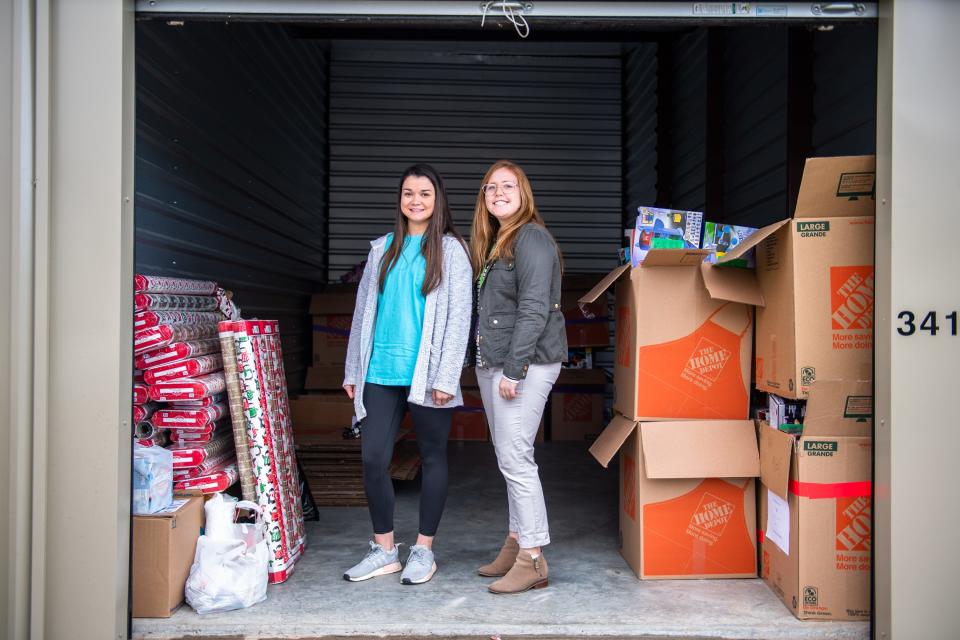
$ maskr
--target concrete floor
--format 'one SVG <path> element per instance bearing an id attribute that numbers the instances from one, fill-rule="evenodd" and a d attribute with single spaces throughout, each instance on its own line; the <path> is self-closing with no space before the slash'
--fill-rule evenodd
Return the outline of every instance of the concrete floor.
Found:
<path id="1" fill-rule="evenodd" d="M 489 580 L 476 576 L 475 567 L 491 559 L 501 544 L 506 524 L 506 492 L 489 443 L 455 443 L 451 445 L 450 492 L 443 521 L 435 545 L 439 570 L 432 582 L 417 586 L 401 586 L 398 576 L 387 576 L 360 583 L 342 581 L 342 571 L 363 556 L 371 530 L 366 508 L 323 508 L 320 522 L 308 523 L 310 546 L 289 582 L 269 588 L 267 601 L 245 610 L 200 617 L 185 605 L 170 619 L 134 619 L 132 637 L 156 639 L 195 637 L 266 638 L 316 638 L 338 636 L 391 636 L 502 637 L 535 636 L 546 638 L 602 636 L 660 638 L 866 639 L 869 635 L 867 623 L 799 622 L 760 580 L 638 581 L 617 550 L 617 470 L 603 470 L 579 443 L 549 443 L 540 446 L 537 454 L 546 493 L 553 541 L 546 551 L 551 570 L 549 588 L 514 596 L 494 596 L 485 590 Z M 409 544 L 416 540 L 418 482 L 398 484 L 396 539 Z"/>

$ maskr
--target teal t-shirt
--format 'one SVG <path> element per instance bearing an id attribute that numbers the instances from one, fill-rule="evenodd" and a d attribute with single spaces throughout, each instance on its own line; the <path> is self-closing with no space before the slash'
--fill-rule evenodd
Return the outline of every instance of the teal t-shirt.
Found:
<path id="1" fill-rule="evenodd" d="M 393 386 L 411 386 L 422 333 L 425 299 L 421 291 L 426 272 L 426 261 L 421 252 L 421 236 L 408 236 L 399 259 L 385 279 L 383 292 L 379 294 L 372 353 L 366 379 L 368 383 Z M 387 239 L 388 245 L 394 240 L 392 232 Z"/>

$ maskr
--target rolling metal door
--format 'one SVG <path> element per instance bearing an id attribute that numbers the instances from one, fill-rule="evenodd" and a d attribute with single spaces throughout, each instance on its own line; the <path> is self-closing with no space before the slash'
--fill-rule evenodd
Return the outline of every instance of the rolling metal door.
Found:
<path id="1" fill-rule="evenodd" d="M 457 228 L 467 236 L 480 182 L 487 167 L 501 157 L 517 161 L 531 177 L 538 207 L 563 251 L 568 272 L 604 272 L 615 266 L 621 226 L 621 61 L 619 44 L 582 44 L 406 42 L 344 41 L 332 45 L 330 93 L 330 276 L 333 280 L 366 257 L 371 239 L 392 229 L 399 175 L 411 163 L 423 161 L 433 164 L 445 179 Z"/>
<path id="2" fill-rule="evenodd" d="M 706 189 L 706 148 L 707 30 L 701 28 L 679 37 L 672 43 L 672 52 L 669 69 L 663 69 L 671 74 L 670 82 L 672 89 L 668 96 L 659 96 L 661 109 L 670 111 L 672 123 L 667 144 L 671 147 L 669 153 L 670 199 L 660 204 L 677 209 L 703 211 L 705 207 Z M 658 152 L 662 151 L 662 146 L 658 146 Z"/>
<path id="3" fill-rule="evenodd" d="M 280 27 L 268 25 L 191 23 L 179 28 L 151 21 L 137 25 L 136 268 L 140 272 L 216 280 L 233 293 L 245 316 L 280 319 L 288 377 L 294 390 L 302 385 L 302 371 L 310 357 L 310 329 L 305 316 L 309 295 L 326 281 L 326 50 L 315 41 L 289 39 Z"/>
<path id="4" fill-rule="evenodd" d="M 654 204 L 657 196 L 657 66 L 657 45 L 653 43 L 625 46 L 623 81 L 624 192 L 626 224 L 636 215 L 637 206 Z"/>

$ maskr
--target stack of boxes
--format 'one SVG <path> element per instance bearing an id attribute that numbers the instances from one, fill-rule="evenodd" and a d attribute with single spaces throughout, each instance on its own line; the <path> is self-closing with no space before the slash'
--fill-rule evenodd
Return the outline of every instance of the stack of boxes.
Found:
<path id="1" fill-rule="evenodd" d="M 760 575 L 800 619 L 868 619 L 869 615 L 871 461 L 874 162 L 872 156 L 808 159 L 794 217 L 739 238 L 723 255 L 707 261 L 709 249 L 651 249 L 640 266 L 623 265 L 609 275 L 581 300 L 590 303 L 616 282 L 615 416 L 590 450 L 604 467 L 620 451 L 620 519 L 623 555 L 640 579 L 756 576 L 759 529 Z M 748 421 L 751 363 L 758 389 L 773 394 L 761 415 L 780 424 Z M 752 361 L 753 311 L 756 307 L 756 359 Z M 757 502 L 754 477 L 762 478 Z M 734 267 L 755 264 L 757 271 Z"/>

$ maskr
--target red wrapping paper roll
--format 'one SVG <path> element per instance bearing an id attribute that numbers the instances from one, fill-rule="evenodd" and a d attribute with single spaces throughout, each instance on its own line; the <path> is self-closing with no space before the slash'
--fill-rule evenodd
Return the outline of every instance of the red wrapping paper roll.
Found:
<path id="1" fill-rule="evenodd" d="M 225 453 L 233 453 L 233 444 L 232 433 L 224 433 L 205 444 L 199 445 L 182 444 L 170 449 L 173 454 L 173 469 L 193 468 L 200 465 L 209 459 L 215 458 Z"/>
<path id="2" fill-rule="evenodd" d="M 133 401 L 134 405 L 141 405 L 149 401 L 150 395 L 149 387 L 145 384 L 141 382 L 135 382 L 133 386 Z"/>
<path id="3" fill-rule="evenodd" d="M 133 420 L 135 424 L 149 420 L 154 414 L 158 407 L 157 403 L 148 402 L 143 404 L 135 405 L 133 409 Z"/>
<path id="4" fill-rule="evenodd" d="M 136 332 L 134 336 L 134 355 L 138 356 L 148 352 L 156 350 L 175 342 L 206 340 L 218 337 L 217 325 L 160 325 Z"/>
<path id="5" fill-rule="evenodd" d="M 199 489 L 205 494 L 209 494 L 224 491 L 234 484 L 238 478 L 238 473 L 236 464 L 229 464 L 221 470 L 218 470 L 208 474 L 194 478 L 174 482 L 174 491 L 184 491 L 194 489 Z"/>
<path id="6" fill-rule="evenodd" d="M 220 352 L 219 340 L 196 340 L 198 341 L 176 342 L 140 355 L 136 358 L 135 365 L 141 369 L 153 368 L 186 359 Z"/>
<path id="7" fill-rule="evenodd" d="M 190 279 L 138 274 L 134 278 L 135 293 L 159 293 L 205 295 L 213 295 L 217 289 L 216 283 L 212 281 Z"/>
<path id="8" fill-rule="evenodd" d="M 195 467 L 184 469 L 175 469 L 173 472 L 174 481 L 184 480 L 201 476 L 222 469 L 229 464 L 236 464 L 235 452 L 231 451 L 227 451 L 215 456 L 209 458 L 199 465 Z"/>
<path id="9" fill-rule="evenodd" d="M 169 403 L 167 408 L 174 409 L 190 409 L 208 407 L 218 403 L 226 401 L 226 393 L 219 393 L 213 395 L 194 400 L 181 400 Z"/>
<path id="10" fill-rule="evenodd" d="M 216 311 L 186 311 L 178 310 L 156 311 L 145 310 L 134 314 L 134 329 L 139 330 L 165 324 L 173 325 L 182 324 L 204 324 L 217 323 L 223 319 L 222 314 Z"/>
<path id="11" fill-rule="evenodd" d="M 144 373 L 145 380 L 150 386 L 163 381 L 183 378 L 191 378 L 215 372 L 222 369 L 222 359 L 220 354 L 210 354 L 148 369 Z"/>
<path id="12" fill-rule="evenodd" d="M 214 296 L 199 296 L 172 294 L 138 293 L 134 295 L 135 311 L 143 311 L 147 310 L 158 311 L 176 310 L 191 311 L 214 311 L 218 309 L 219 303 L 218 298 Z"/>
<path id="13" fill-rule="evenodd" d="M 222 371 L 195 378 L 187 378 L 162 382 L 150 387 L 150 395 L 153 400 L 163 402 L 175 402 L 183 400 L 195 400 L 222 393 L 225 389 L 225 379 Z"/>
<path id="14" fill-rule="evenodd" d="M 190 430 L 211 433 L 213 429 L 212 425 L 227 414 L 227 406 L 224 402 L 207 407 L 199 408 L 182 408 L 161 409 L 153 414 L 151 422 L 158 428 L 169 428 L 181 430 Z"/>
<path id="15" fill-rule="evenodd" d="M 202 445 L 207 443 L 224 432 L 229 430 L 227 421 L 222 421 L 218 423 L 207 425 L 199 430 L 170 429 L 170 438 L 172 443 L 177 444 Z"/>

